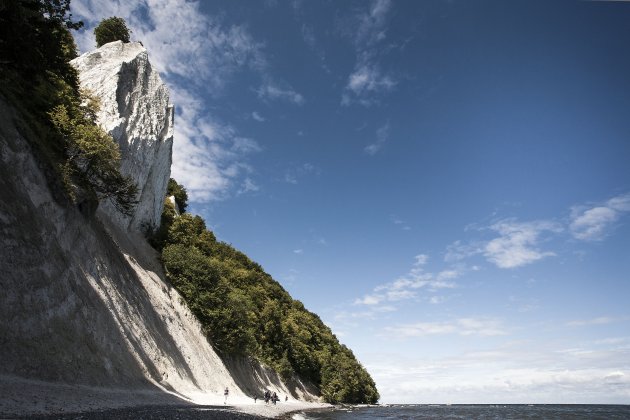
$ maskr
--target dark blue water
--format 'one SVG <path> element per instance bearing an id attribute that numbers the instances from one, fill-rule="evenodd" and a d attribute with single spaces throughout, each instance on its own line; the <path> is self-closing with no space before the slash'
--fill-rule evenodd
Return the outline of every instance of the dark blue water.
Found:
<path id="1" fill-rule="evenodd" d="M 389 406 L 339 409 L 323 412 L 309 412 L 293 415 L 293 420 L 338 420 L 361 419 L 487 419 L 568 419 L 574 420 L 585 419 L 591 420 L 596 419 L 630 419 L 630 405 L 393 405 Z"/>

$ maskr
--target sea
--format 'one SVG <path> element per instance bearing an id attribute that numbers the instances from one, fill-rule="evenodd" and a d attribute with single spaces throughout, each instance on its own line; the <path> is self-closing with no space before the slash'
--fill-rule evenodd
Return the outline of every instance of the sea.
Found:
<path id="1" fill-rule="evenodd" d="M 586 419 L 591 420 L 630 419 L 630 405 L 559 405 L 547 404 L 521 405 L 512 404 L 508 405 L 392 405 L 361 407 L 347 407 L 324 411 L 311 411 L 293 414 L 292 420 L 338 420 L 361 419 L 471 419 L 568 419 L 575 420 Z"/>

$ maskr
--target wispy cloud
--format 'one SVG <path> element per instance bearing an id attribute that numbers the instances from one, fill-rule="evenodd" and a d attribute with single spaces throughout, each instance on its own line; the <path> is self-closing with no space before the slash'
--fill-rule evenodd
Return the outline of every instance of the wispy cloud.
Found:
<path id="1" fill-rule="evenodd" d="M 586 326 L 601 325 L 610 324 L 619 320 L 616 318 L 605 316 L 601 316 L 603 317 L 598 317 L 589 319 L 581 320 L 575 320 L 567 322 L 567 326 L 576 327 Z"/>
<path id="2" fill-rule="evenodd" d="M 478 242 L 469 243 L 465 243 L 460 240 L 457 240 L 451 244 L 446 247 L 446 253 L 445 251 L 444 261 L 449 263 L 461 261 L 484 252 L 484 248 L 485 244 Z"/>
<path id="3" fill-rule="evenodd" d="M 595 205 L 582 205 L 572 207 L 569 220 L 563 219 L 542 220 L 521 222 L 515 219 L 506 219 L 496 222 L 489 226 L 476 226 L 466 230 L 479 233 L 484 232 L 493 232 L 499 236 L 489 240 L 471 238 L 469 242 L 458 240 L 447 246 L 443 261 L 450 263 L 456 263 L 482 254 L 490 262 L 498 267 L 507 269 L 516 268 L 556 255 L 555 251 L 541 249 L 542 244 L 548 240 L 562 238 L 569 234 L 574 238 L 585 241 L 600 241 L 613 232 L 615 226 L 623 216 L 630 212 L 630 193 L 625 193 L 614 197 L 602 203 Z"/>
<path id="4" fill-rule="evenodd" d="M 389 138 L 390 125 L 388 121 L 387 123 L 380 127 L 376 132 L 376 141 L 370 144 L 364 148 L 365 153 L 372 156 L 379 152 L 388 140 Z"/>
<path id="5" fill-rule="evenodd" d="M 572 234 L 576 239 L 588 241 L 598 241 L 604 239 L 608 233 L 612 230 L 612 225 L 619 220 L 624 213 L 630 212 L 630 193 L 626 193 L 612 198 L 600 205 L 588 207 L 584 206 L 577 206 L 572 208 L 571 215 L 570 230 Z"/>
<path id="6" fill-rule="evenodd" d="M 257 121 L 259 122 L 263 122 L 266 121 L 266 118 L 265 118 L 258 113 L 259 112 L 254 111 L 253 113 L 252 111 L 252 118 Z"/>
<path id="7" fill-rule="evenodd" d="M 346 87 L 346 91 L 342 96 L 342 105 L 349 105 L 354 101 L 366 106 L 372 105 L 375 101 L 371 94 L 391 91 L 396 86 L 397 82 L 389 75 L 383 75 L 376 64 L 369 62 L 363 62 L 358 64 L 354 71 L 350 76 Z"/>
<path id="8" fill-rule="evenodd" d="M 543 232 L 558 232 L 562 231 L 562 227 L 557 223 L 546 221 L 523 222 L 518 222 L 514 220 L 504 220 L 489 227 L 500 236 L 488 242 L 485 247 L 483 253 L 486 258 L 500 268 L 514 268 L 529 264 L 546 257 L 556 255 L 551 251 L 542 251 L 537 248 Z"/>
<path id="9" fill-rule="evenodd" d="M 312 50 L 314 54 L 318 57 L 321 68 L 328 74 L 332 73 L 330 69 L 327 64 L 326 56 L 325 51 L 319 44 L 316 37 L 314 28 L 311 24 L 303 23 L 301 27 L 301 31 L 302 37 L 306 45 Z"/>
<path id="10" fill-rule="evenodd" d="M 392 5 L 391 0 L 373 0 L 370 4 L 369 10 L 362 12 L 357 16 L 359 23 L 356 33 L 356 40 L 357 44 L 366 45 L 370 46 L 386 38 L 386 28 L 387 16 Z"/>
<path id="11" fill-rule="evenodd" d="M 463 336 L 469 336 L 473 335 L 482 336 L 488 336 L 505 335 L 506 331 L 499 320 L 491 318 L 460 318 L 452 321 L 442 322 L 421 322 L 401 325 L 385 328 L 387 334 L 402 338 L 432 335 L 455 334 Z"/>
<path id="12" fill-rule="evenodd" d="M 474 240 L 468 243 L 458 240 L 447 246 L 444 258 L 444 262 L 455 263 L 482 254 L 487 260 L 500 268 L 508 269 L 520 267 L 548 257 L 557 255 L 552 251 L 545 251 L 540 249 L 540 243 L 545 239 L 547 234 L 555 234 L 563 231 L 562 225 L 552 221 L 543 221 L 521 222 L 514 219 L 507 219 L 495 223 L 486 228 L 476 228 L 476 232 L 487 230 L 499 234 L 495 238 L 488 240 Z"/>
<path id="13" fill-rule="evenodd" d="M 272 82 L 266 82 L 256 90 L 258 97 L 264 100 L 283 100 L 298 105 L 303 105 L 305 101 L 304 97 L 290 87 L 286 86 L 282 87 Z"/>
<path id="14" fill-rule="evenodd" d="M 260 190 L 260 188 L 253 180 L 248 177 L 243 180 L 243 181 L 240 188 L 237 193 L 238 195 L 243 194 L 251 192 L 256 192 Z"/>
<path id="15" fill-rule="evenodd" d="M 407 231 L 411 230 L 411 228 L 407 222 L 401 219 L 395 215 L 391 215 L 391 220 L 394 225 L 398 226 L 403 230 Z"/>
<path id="16" fill-rule="evenodd" d="M 424 267 L 428 260 L 427 254 L 420 254 L 415 256 L 415 261 L 408 273 L 392 282 L 375 287 L 371 293 L 359 298 L 354 301 L 354 305 L 379 305 L 385 302 L 395 302 L 417 298 L 419 290 L 425 288 L 431 291 L 447 288 L 453 288 L 457 286 L 451 280 L 459 276 L 460 273 L 455 270 L 449 270 L 443 271 L 435 275 L 431 273 L 425 272 Z"/>
<path id="17" fill-rule="evenodd" d="M 341 103 L 346 106 L 356 102 L 365 106 L 371 105 L 378 102 L 378 95 L 392 90 L 398 84 L 392 75 L 382 72 L 377 57 L 377 44 L 386 38 L 386 32 L 387 16 L 392 4 L 390 0 L 373 0 L 370 4 L 368 9 L 363 11 L 356 16 L 354 25 L 358 28 L 353 34 L 357 57 L 355 68 L 348 78 L 346 86 L 342 95 Z"/>
<path id="18" fill-rule="evenodd" d="M 302 37 L 304 41 L 309 47 L 314 48 L 316 47 L 316 40 L 314 30 L 312 26 L 313 25 L 307 24 L 306 23 L 302 25 L 301 30 Z"/>
<path id="19" fill-rule="evenodd" d="M 313 174 L 317 175 L 321 172 L 316 166 L 312 164 L 307 162 L 300 165 L 296 165 L 292 166 L 286 170 L 284 178 L 285 182 L 296 185 L 298 184 L 300 179 L 306 176 Z"/>

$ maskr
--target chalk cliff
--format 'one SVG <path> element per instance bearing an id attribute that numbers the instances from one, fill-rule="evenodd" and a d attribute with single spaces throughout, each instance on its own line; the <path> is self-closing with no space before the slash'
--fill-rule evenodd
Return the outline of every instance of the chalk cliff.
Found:
<path id="1" fill-rule="evenodd" d="M 217 355 L 179 293 L 165 281 L 157 254 L 147 243 L 139 228 L 158 225 L 170 172 L 173 122 L 173 109 L 169 102 L 167 89 L 149 63 L 146 50 L 138 43 L 124 44 L 115 41 L 75 60 L 74 65 L 80 70 L 81 84 L 102 100 L 98 120 L 121 145 L 123 171 L 136 181 L 141 192 L 138 208 L 131 217 L 125 217 L 108 205 L 103 206 L 97 218 L 81 213 L 55 189 L 51 176 L 31 148 L 33 133 L 17 110 L 0 96 L 0 218 L 0 386 L 13 378 L 150 392 L 168 393 L 197 402 L 216 403 L 221 401 L 223 388 L 229 387 L 232 401 L 247 401 L 267 388 L 302 399 L 313 399 L 317 391 L 299 383 L 285 385 L 275 373 L 250 360 L 229 361 L 229 367 Z M 28 406 L 29 394 L 15 391 L 15 401 L 22 397 Z M 12 390 L 8 384 L 3 392 Z"/>
<path id="2" fill-rule="evenodd" d="M 172 161 L 173 129 L 173 107 L 169 102 L 169 93 L 167 88 L 151 65 L 146 49 L 138 42 L 128 43 L 117 41 L 103 45 L 99 49 L 84 54 L 71 62 L 79 71 L 81 87 L 88 90 L 100 99 L 100 110 L 97 116 L 98 122 L 119 144 L 122 156 L 121 171 L 124 175 L 131 177 L 139 188 L 139 201 L 132 216 L 125 216 L 117 211 L 109 201 L 101 203 L 99 209 L 107 214 L 119 227 L 140 230 L 153 229 L 159 226 L 161 213 Z"/>

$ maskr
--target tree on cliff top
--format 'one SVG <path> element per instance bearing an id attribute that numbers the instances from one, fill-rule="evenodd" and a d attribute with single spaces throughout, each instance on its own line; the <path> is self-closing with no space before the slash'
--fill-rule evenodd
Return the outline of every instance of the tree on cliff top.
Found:
<path id="1" fill-rule="evenodd" d="M 126 24 L 125 20 L 119 17 L 115 17 L 108 18 L 101 21 L 98 26 L 93 30 L 96 38 L 97 48 L 107 43 L 117 41 L 119 40 L 125 43 L 130 42 L 130 31 Z"/>

